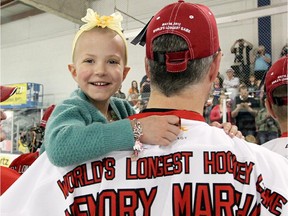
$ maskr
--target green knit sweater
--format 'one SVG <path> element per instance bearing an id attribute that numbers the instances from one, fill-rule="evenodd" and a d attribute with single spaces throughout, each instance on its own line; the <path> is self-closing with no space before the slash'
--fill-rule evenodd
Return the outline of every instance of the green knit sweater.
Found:
<path id="1" fill-rule="evenodd" d="M 53 164 L 57 166 L 67 166 L 84 162 L 91 159 L 96 158 L 112 151 L 132 149 L 134 142 L 133 133 L 130 122 L 127 117 L 135 113 L 135 112 L 128 102 L 124 100 L 112 97 L 110 100 L 110 105 L 120 120 L 109 123 L 99 110 L 91 104 L 82 90 L 78 89 L 72 93 L 70 98 L 57 105 L 50 117 L 45 130 L 44 143 L 41 148 L 41 152 L 46 151 L 48 157 Z"/>

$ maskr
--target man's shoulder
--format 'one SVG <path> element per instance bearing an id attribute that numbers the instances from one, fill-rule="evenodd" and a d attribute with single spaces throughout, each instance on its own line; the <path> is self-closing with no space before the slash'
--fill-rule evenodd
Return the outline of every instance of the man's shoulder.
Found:
<path id="1" fill-rule="evenodd" d="M 272 151 L 281 155 L 282 155 L 288 159 L 288 138 L 286 137 L 281 137 L 269 141 L 261 145 L 264 147 Z"/>

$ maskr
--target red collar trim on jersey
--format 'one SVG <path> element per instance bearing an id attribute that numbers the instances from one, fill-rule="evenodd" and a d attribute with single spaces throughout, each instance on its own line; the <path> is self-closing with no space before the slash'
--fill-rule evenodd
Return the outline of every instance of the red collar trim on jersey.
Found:
<path id="1" fill-rule="evenodd" d="M 158 112 L 157 109 L 146 109 L 144 112 L 130 116 L 129 119 L 131 119 L 131 120 L 135 118 L 138 119 L 153 115 L 157 115 L 161 116 L 162 115 L 175 115 L 179 117 L 184 119 L 195 120 L 205 122 L 205 120 L 203 116 L 198 113 L 193 111 L 183 110 L 168 110 L 166 111 L 160 108 Z"/>
<path id="2" fill-rule="evenodd" d="M 285 132 L 281 134 L 281 137 L 288 137 L 288 132 Z"/>

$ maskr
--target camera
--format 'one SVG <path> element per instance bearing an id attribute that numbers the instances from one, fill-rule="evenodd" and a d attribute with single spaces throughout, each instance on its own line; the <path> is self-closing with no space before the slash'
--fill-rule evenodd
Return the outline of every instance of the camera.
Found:
<path id="1" fill-rule="evenodd" d="M 274 124 L 274 119 L 272 117 L 268 117 L 265 122 L 268 128 L 271 128 Z"/>

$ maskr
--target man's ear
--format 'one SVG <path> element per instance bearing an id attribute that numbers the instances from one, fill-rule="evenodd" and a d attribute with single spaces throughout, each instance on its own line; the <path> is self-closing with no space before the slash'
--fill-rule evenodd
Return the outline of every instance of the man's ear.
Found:
<path id="1" fill-rule="evenodd" d="M 122 81 L 124 81 L 127 75 L 131 68 L 126 66 L 125 65 L 123 72 L 123 77 Z"/>
<path id="2" fill-rule="evenodd" d="M 220 64 L 222 56 L 222 52 L 220 52 L 222 51 L 218 52 L 216 56 L 215 56 L 213 61 L 210 67 L 209 76 L 211 82 L 215 82 L 214 81 L 216 78 L 218 74 L 220 66 Z"/>
<path id="3" fill-rule="evenodd" d="M 267 98 L 265 100 L 265 105 L 268 112 L 274 119 L 278 119 L 277 118 L 272 108 L 272 106 L 270 102 L 269 102 Z"/>
<path id="4" fill-rule="evenodd" d="M 148 78 L 150 79 L 150 70 L 149 61 L 146 56 L 144 60 L 145 62 L 145 71 Z"/>

